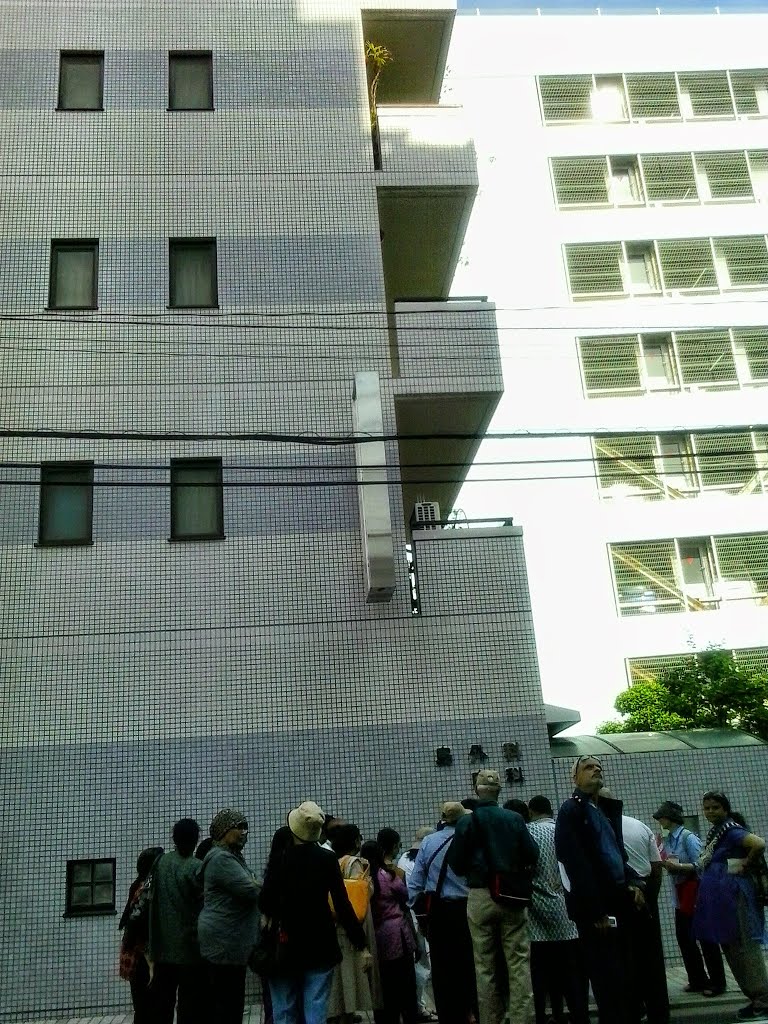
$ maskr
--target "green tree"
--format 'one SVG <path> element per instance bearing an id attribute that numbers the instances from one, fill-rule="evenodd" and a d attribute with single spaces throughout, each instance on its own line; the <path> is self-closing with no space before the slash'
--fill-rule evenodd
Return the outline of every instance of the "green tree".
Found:
<path id="1" fill-rule="evenodd" d="M 768 675 L 754 672 L 737 663 L 730 652 L 713 649 L 696 655 L 679 668 L 670 669 L 655 679 L 638 681 L 617 696 L 614 706 L 624 718 L 603 723 L 596 729 L 599 734 L 642 731 L 660 731 L 672 729 L 735 727 L 768 739 Z"/>

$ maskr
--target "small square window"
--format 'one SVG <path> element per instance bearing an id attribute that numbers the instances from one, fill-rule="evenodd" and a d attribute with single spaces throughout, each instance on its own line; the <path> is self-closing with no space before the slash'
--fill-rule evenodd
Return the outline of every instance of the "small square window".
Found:
<path id="1" fill-rule="evenodd" d="M 181 540 L 223 539 L 223 527 L 223 480 L 221 459 L 177 459 L 171 461 L 171 540 Z"/>
<path id="2" fill-rule="evenodd" d="M 99 858 L 100 859 L 67 861 L 66 906 L 64 917 L 94 915 L 115 913 L 115 879 L 116 863 L 115 859 Z"/>
<path id="3" fill-rule="evenodd" d="M 208 52 L 173 53 L 169 53 L 169 110 L 213 110 L 213 81 L 212 54 Z"/>
<path id="4" fill-rule="evenodd" d="M 97 308 L 98 240 L 90 239 L 53 240 L 51 244 L 50 278 L 49 285 L 49 308 L 72 310 Z"/>
<path id="5" fill-rule="evenodd" d="M 66 52 L 60 54 L 58 109 L 72 111 L 103 110 L 103 90 L 104 56 L 102 51 Z"/>
<path id="6" fill-rule="evenodd" d="M 38 545 L 45 546 L 89 544 L 92 540 L 93 463 L 50 463 L 41 465 Z M 79 877 L 73 881 L 82 881 Z"/>
<path id="7" fill-rule="evenodd" d="M 174 308 L 216 308 L 218 304 L 217 263 L 216 239 L 169 239 L 169 305 Z"/>

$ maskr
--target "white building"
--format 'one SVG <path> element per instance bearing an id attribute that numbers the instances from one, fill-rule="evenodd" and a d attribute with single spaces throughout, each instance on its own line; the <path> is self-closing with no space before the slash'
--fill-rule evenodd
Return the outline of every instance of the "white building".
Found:
<path id="1" fill-rule="evenodd" d="M 454 286 L 462 292 L 488 291 L 497 305 L 505 391 L 490 432 L 600 432 L 601 436 L 485 442 L 479 460 L 512 461 L 504 466 L 477 466 L 473 478 L 527 478 L 525 482 L 465 485 L 458 504 L 469 514 L 513 515 L 524 527 L 544 698 L 579 708 L 587 731 L 614 714 L 612 701 L 630 679 L 653 674 L 690 650 L 722 645 L 753 666 L 768 667 L 768 199 L 768 73 L 762 41 L 768 29 L 767 15 L 495 15 L 482 13 L 457 19 L 444 99 L 463 104 L 477 143 L 480 192 Z"/>
<path id="2" fill-rule="evenodd" d="M 414 536 L 420 615 L 413 615 L 406 543 L 414 498 L 424 490 L 447 512 L 503 389 L 494 313 L 489 303 L 446 301 L 478 183 L 474 150 L 458 109 L 438 105 L 454 13 L 447 2 L 313 2 L 112 4 L 29 0 L 3 5 L 0 111 L 0 380 L 3 430 L 0 541 L 2 810 L 5 851 L 0 892 L 0 986 L 3 1017 L 82 1014 L 126 1005 L 128 987 L 117 979 L 117 920 L 141 849 L 168 842 L 172 822 L 192 814 L 205 828 L 220 806 L 240 807 L 251 821 L 249 861 L 261 869 L 270 836 L 297 802 L 310 798 L 360 824 L 367 836 L 393 824 L 405 835 L 437 815 L 438 801 L 468 795 L 472 770 L 487 762 L 509 772 L 508 794 L 547 791 L 552 780 L 519 528 L 421 531 Z M 380 159 L 375 166 L 364 60 L 366 38 L 397 54 L 380 83 Z M 468 434 L 442 443 L 381 440 L 382 435 Z"/>

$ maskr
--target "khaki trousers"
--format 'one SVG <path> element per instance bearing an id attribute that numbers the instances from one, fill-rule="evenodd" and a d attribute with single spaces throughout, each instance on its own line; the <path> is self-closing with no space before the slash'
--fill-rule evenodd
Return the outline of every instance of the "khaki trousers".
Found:
<path id="1" fill-rule="evenodd" d="M 533 1019 L 533 1003 L 529 965 L 529 941 L 526 909 L 512 910 L 504 908 L 493 901 L 488 890 L 474 888 L 469 891 L 467 918 L 473 947 L 479 1011 L 479 1024 L 501 1024 L 506 1016 L 512 1024 L 529 1024 Z"/>

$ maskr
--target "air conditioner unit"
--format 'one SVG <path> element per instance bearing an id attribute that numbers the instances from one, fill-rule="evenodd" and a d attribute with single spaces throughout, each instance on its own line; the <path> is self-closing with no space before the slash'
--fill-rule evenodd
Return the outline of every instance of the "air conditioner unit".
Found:
<path id="1" fill-rule="evenodd" d="M 431 502 L 422 501 L 414 503 L 413 513 L 411 519 L 411 525 L 412 529 L 436 529 L 440 528 L 436 525 L 440 520 L 440 510 L 438 502 Z"/>

